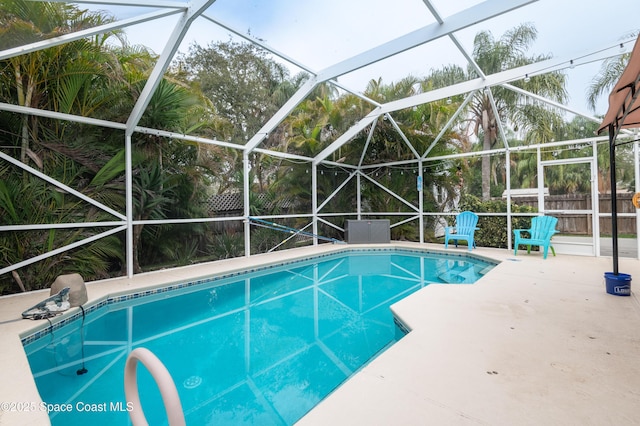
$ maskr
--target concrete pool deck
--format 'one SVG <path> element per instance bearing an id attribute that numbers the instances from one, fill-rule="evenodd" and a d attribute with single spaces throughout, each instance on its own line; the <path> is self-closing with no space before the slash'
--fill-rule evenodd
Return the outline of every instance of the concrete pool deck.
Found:
<path id="1" fill-rule="evenodd" d="M 517 258 L 508 250 L 477 248 L 472 253 L 502 262 L 474 285 L 430 285 L 392 306 L 394 312 L 412 331 L 356 374 L 299 421 L 299 425 L 349 424 L 385 425 L 398 424 L 423 425 L 585 425 L 640 424 L 640 303 L 633 289 L 630 298 L 606 294 L 603 273 L 612 270 L 612 258 L 559 255 L 543 260 L 539 253 L 519 252 Z M 20 313 L 48 296 L 48 290 L 0 298 L 1 365 L 0 402 L 26 403 L 40 401 L 20 339 L 36 326 L 48 325 L 47 321 L 21 320 Z M 109 295 L 227 272 L 293 258 L 302 258 L 346 248 L 342 245 L 324 245 L 136 275 L 133 279 L 119 278 L 87 284 L 89 299 L 94 301 Z M 47 413 L 0 410 L 0 425 L 42 425 L 48 423 Z M 640 260 L 619 258 L 620 271 L 640 280 Z M 441 244 L 393 243 L 379 246 L 444 250 Z M 450 248 L 448 252 L 467 253 L 466 247 Z"/>

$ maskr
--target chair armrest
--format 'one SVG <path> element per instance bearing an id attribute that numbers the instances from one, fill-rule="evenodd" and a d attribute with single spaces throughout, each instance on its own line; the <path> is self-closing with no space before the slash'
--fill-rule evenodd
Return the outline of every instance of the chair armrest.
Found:
<path id="1" fill-rule="evenodd" d="M 530 234 L 531 234 L 531 228 L 527 229 L 517 229 L 511 230 L 519 237 L 521 232 L 526 232 Z"/>
<path id="2" fill-rule="evenodd" d="M 446 235 L 451 234 L 455 234 L 456 232 L 456 227 L 451 226 L 447 226 L 446 228 L 445 226 L 445 233 Z"/>
<path id="3" fill-rule="evenodd" d="M 550 240 L 555 234 L 560 232 L 561 231 L 553 230 L 551 232 L 550 230 L 548 234 L 547 235 L 547 239 L 549 239 Z"/>

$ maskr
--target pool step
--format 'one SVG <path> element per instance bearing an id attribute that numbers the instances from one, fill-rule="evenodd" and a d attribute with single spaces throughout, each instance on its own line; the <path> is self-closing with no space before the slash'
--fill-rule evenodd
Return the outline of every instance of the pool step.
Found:
<path id="1" fill-rule="evenodd" d="M 474 269 L 473 265 L 469 266 L 463 267 L 456 267 L 449 269 L 443 271 L 438 274 L 439 279 L 446 283 L 453 284 L 471 283 L 475 282 L 479 278 L 479 274 Z"/>

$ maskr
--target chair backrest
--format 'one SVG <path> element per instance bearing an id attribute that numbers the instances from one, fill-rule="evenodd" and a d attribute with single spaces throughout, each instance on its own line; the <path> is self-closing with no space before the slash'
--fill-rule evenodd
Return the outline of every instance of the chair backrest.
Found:
<path id="1" fill-rule="evenodd" d="M 474 232 L 478 222 L 478 216 L 474 213 L 470 211 L 463 211 L 457 216 L 456 223 L 456 230 L 458 234 L 470 235 Z"/>
<path id="2" fill-rule="evenodd" d="M 555 228 L 557 224 L 558 220 L 556 217 L 550 216 L 537 216 L 532 218 L 530 231 L 532 239 L 542 239 L 544 240 L 551 237 L 555 232 Z"/>

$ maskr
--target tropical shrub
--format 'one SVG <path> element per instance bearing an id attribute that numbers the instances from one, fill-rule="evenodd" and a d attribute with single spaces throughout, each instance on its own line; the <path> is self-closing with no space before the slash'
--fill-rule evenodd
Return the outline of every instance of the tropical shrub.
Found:
<path id="1" fill-rule="evenodd" d="M 483 216 L 481 215 L 478 222 L 479 229 L 475 234 L 475 241 L 478 246 L 484 247 L 507 248 L 508 237 L 507 232 L 507 218 L 504 216 Z M 495 200 L 481 201 L 479 198 L 472 195 L 464 195 L 459 206 L 461 211 L 468 210 L 478 213 L 507 213 L 507 203 L 503 200 Z M 530 227 L 530 217 L 514 217 L 512 220 L 512 229 L 525 229 Z M 535 213 L 534 208 L 527 206 L 521 206 L 511 203 L 511 213 Z"/>

